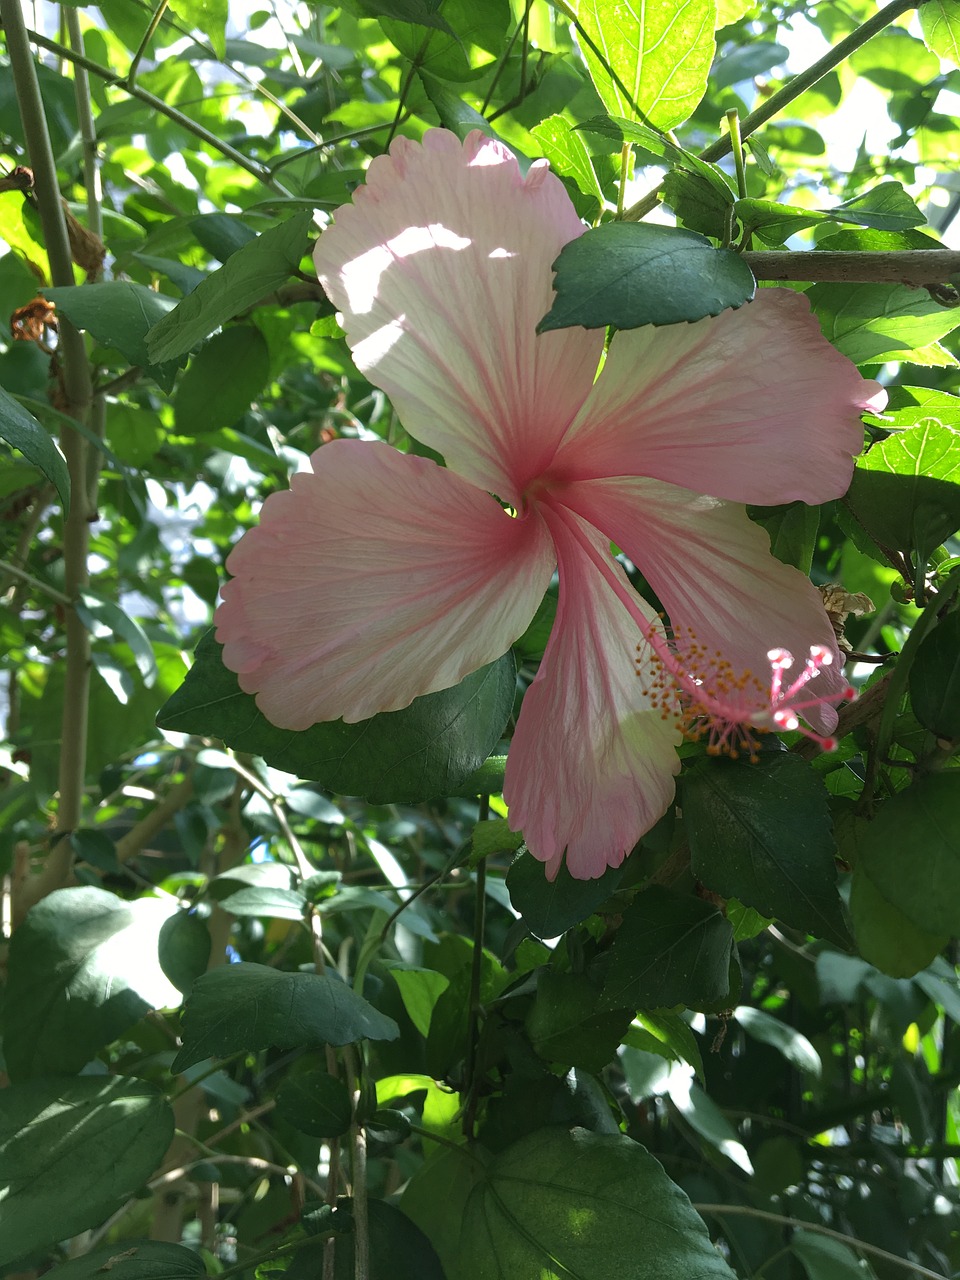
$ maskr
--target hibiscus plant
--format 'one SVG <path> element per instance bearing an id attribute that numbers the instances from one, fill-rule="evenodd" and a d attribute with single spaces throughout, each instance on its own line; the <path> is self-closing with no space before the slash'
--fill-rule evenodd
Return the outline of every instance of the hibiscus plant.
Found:
<path id="1" fill-rule="evenodd" d="M 0 1277 L 556 1280 L 946 1276 L 960 1272 L 960 981 L 960 249 L 959 0 L 660 0 L 343 0 L 342 4 L 0 0 L 0 378 L 3 749 L 0 797 L 3 975 L 0 1110 Z"/>

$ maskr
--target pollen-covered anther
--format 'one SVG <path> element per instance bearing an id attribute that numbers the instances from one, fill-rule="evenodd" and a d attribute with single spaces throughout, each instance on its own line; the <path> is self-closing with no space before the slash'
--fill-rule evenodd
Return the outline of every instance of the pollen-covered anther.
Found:
<path id="1" fill-rule="evenodd" d="M 645 678 L 647 693 L 664 718 L 674 718 L 684 736 L 693 741 L 707 740 L 707 754 L 737 757 L 742 753 L 757 762 L 762 732 L 799 731 L 826 750 L 835 749 L 836 741 L 818 734 L 801 722 L 800 716 L 816 706 L 855 696 L 851 687 L 811 697 L 804 689 L 835 657 L 827 646 L 813 645 L 800 673 L 784 688 L 784 675 L 794 667 L 794 655 L 783 647 L 770 650 L 767 655 L 771 670 L 769 684 L 765 685 L 749 670 L 737 672 L 718 649 L 710 653 L 689 633 L 668 637 L 661 628 L 653 624 L 645 635 L 648 647 L 638 644 L 637 674 Z M 649 650 L 661 671 L 652 677 Z"/>

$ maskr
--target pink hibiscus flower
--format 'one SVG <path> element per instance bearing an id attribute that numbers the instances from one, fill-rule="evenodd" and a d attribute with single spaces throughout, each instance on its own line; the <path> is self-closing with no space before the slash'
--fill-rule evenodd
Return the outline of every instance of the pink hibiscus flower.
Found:
<path id="1" fill-rule="evenodd" d="M 296 731 L 333 718 L 357 722 L 452 685 L 502 654 L 527 628 L 557 567 L 560 587 L 556 621 L 538 674 L 526 694 L 510 748 L 504 790 L 511 823 L 553 877 L 565 856 L 572 876 L 589 879 L 618 864 L 672 802 L 681 730 L 697 721 L 719 745 L 757 729 L 795 727 L 799 711 L 820 732 L 831 731 L 845 687 L 831 626 L 810 580 L 772 557 L 766 533 L 748 519 L 742 504 L 821 503 L 845 492 L 862 439 L 860 411 L 883 404 L 883 394 L 824 340 L 802 294 L 763 289 L 752 304 L 694 324 L 617 332 L 598 378 L 605 334 L 577 328 L 537 336 L 535 326 L 552 304 L 552 262 L 583 228 L 560 181 L 538 160 L 523 178 L 509 150 L 477 132 L 465 140 L 436 129 L 419 144 L 401 138 L 369 167 L 366 183 L 319 239 L 315 256 L 320 281 L 340 311 L 357 367 L 388 395 L 408 432 L 445 457 L 446 468 L 378 443 L 339 440 L 323 446 L 287 491 L 266 499 L 259 524 L 233 549 L 216 626 L 225 661 L 273 724 Z M 669 635 L 610 552 L 611 540 L 638 566 L 671 620 Z M 788 659 L 773 649 L 808 658 L 798 681 L 781 685 Z M 815 673 L 819 697 L 806 686 Z"/>

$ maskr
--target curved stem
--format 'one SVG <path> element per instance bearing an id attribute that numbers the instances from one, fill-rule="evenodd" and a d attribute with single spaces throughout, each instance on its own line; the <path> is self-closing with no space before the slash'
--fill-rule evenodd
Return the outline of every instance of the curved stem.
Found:
<path id="1" fill-rule="evenodd" d="M 154 35 L 167 8 L 168 0 L 159 0 L 157 7 L 151 17 L 143 37 L 133 57 L 126 81 L 126 87 L 132 89 L 135 84 L 137 71 L 148 46 Z"/>
<path id="2" fill-rule="evenodd" d="M 694 1203 L 693 1208 L 699 1213 L 717 1217 L 730 1216 L 746 1216 L 794 1229 L 807 1231 L 836 1240 L 857 1251 L 880 1258 L 889 1264 L 911 1272 L 928 1280 L 945 1280 L 942 1275 L 910 1261 L 899 1257 L 881 1248 L 827 1227 L 744 1205 L 732 1205 L 701 1203 Z"/>
<path id="3" fill-rule="evenodd" d="M 745 139 L 844 61 L 860 47 L 902 15 L 918 7 L 922 0 L 891 0 L 893 1 L 860 26 L 804 72 L 796 76 L 746 117 L 740 124 L 740 138 Z M 660 202 L 661 184 L 627 211 L 624 216 L 626 220 L 639 220 Z M 700 153 L 700 159 L 710 162 L 715 161 L 732 151 L 732 139 L 728 135 L 719 138 Z"/>

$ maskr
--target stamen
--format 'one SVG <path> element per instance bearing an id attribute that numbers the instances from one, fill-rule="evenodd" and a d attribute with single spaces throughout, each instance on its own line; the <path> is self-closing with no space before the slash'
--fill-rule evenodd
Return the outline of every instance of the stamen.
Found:
<path id="1" fill-rule="evenodd" d="M 756 764 L 760 747 L 760 736 L 765 732 L 798 731 L 828 751 L 836 748 L 836 740 L 819 734 L 801 722 L 799 713 L 855 696 L 852 687 L 813 696 L 805 689 L 834 658 L 832 650 L 822 645 L 813 645 L 801 671 L 785 686 L 785 674 L 794 667 L 794 655 L 781 647 L 769 651 L 770 677 L 766 685 L 750 671 L 737 672 L 719 650 L 709 653 L 688 628 L 669 634 L 656 622 L 645 630 L 646 645 L 638 643 L 637 674 L 646 681 L 646 691 L 664 719 L 675 718 L 684 736 L 692 741 L 707 740 L 707 754 L 725 754 L 735 759 L 742 753 Z M 653 674 L 650 668 L 651 655 L 655 664 Z"/>

